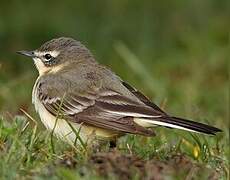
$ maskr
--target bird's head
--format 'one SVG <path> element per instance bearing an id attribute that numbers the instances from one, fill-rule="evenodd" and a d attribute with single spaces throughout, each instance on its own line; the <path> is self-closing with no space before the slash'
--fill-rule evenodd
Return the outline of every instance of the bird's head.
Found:
<path id="1" fill-rule="evenodd" d="M 63 67 L 72 63 L 89 60 L 90 61 L 94 61 L 92 55 L 88 49 L 80 42 L 75 40 L 71 38 L 61 37 L 62 38 L 53 39 L 45 43 L 39 48 L 35 50 L 31 51 L 18 51 L 18 53 L 32 58 L 33 59 L 37 69 L 38 69 L 40 75 L 50 72 L 55 72 L 59 70 Z"/>

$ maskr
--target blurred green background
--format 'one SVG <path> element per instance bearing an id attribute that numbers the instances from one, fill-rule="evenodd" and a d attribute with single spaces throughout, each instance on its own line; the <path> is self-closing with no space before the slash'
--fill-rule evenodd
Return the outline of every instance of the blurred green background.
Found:
<path id="1" fill-rule="evenodd" d="M 229 124 L 229 106 L 228 65 L 229 49 L 228 45 L 230 25 L 230 3 L 226 0 L 191 0 L 187 1 L 177 0 L 145 1 L 135 0 L 101 0 L 93 1 L 89 0 L 81 1 L 72 0 L 58 1 L 51 0 L 27 1 L 10 0 L 1 2 L 0 9 L 0 111 L 3 116 L 10 117 L 20 113 L 21 107 L 36 117 L 31 101 L 31 93 L 33 84 L 38 74 L 32 61 L 15 53 L 19 50 L 29 50 L 37 48 L 46 41 L 58 36 L 69 36 L 81 41 L 91 50 L 97 60 L 111 68 L 126 81 L 138 88 L 158 104 L 172 114 L 191 118 L 212 124 L 227 131 Z"/>

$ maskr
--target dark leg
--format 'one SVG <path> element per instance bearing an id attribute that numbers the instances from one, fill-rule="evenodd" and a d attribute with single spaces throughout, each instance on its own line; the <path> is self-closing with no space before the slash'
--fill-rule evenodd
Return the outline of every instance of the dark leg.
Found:
<path id="1" fill-rule="evenodd" d="M 109 148 L 111 149 L 116 148 L 116 140 L 113 140 L 109 141 Z"/>

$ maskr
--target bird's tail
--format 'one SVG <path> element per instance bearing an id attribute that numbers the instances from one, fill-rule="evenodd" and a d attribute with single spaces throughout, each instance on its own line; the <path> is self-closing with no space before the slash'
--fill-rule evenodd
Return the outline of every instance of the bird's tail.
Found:
<path id="1" fill-rule="evenodd" d="M 221 130 L 217 128 L 204 124 L 197 122 L 176 117 L 167 116 L 163 116 L 161 117 L 153 118 L 149 119 L 145 118 L 136 119 L 135 121 L 136 123 L 141 125 L 145 124 L 146 127 L 152 127 L 157 125 L 166 127 L 180 129 L 188 131 L 202 133 L 214 135 L 218 132 L 221 132 Z"/>

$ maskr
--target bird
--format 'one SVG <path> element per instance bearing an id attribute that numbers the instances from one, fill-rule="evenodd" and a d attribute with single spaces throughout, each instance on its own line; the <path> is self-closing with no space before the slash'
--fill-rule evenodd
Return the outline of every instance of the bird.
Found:
<path id="1" fill-rule="evenodd" d="M 32 91 L 32 101 L 38 114 L 42 122 L 47 129 L 51 131 L 60 139 L 69 143 L 78 142 L 89 143 L 93 142 L 92 138 L 113 142 L 118 138 L 126 134 L 134 134 L 146 136 L 155 136 L 154 127 L 161 126 L 171 129 L 179 129 L 192 132 L 214 135 L 222 130 L 202 123 L 173 116 L 164 111 L 141 92 L 123 80 L 111 70 L 105 66 L 98 63 L 88 48 L 79 41 L 68 37 L 60 37 L 47 41 L 36 50 L 28 51 L 18 51 L 18 53 L 32 58 L 39 74 Z"/>

